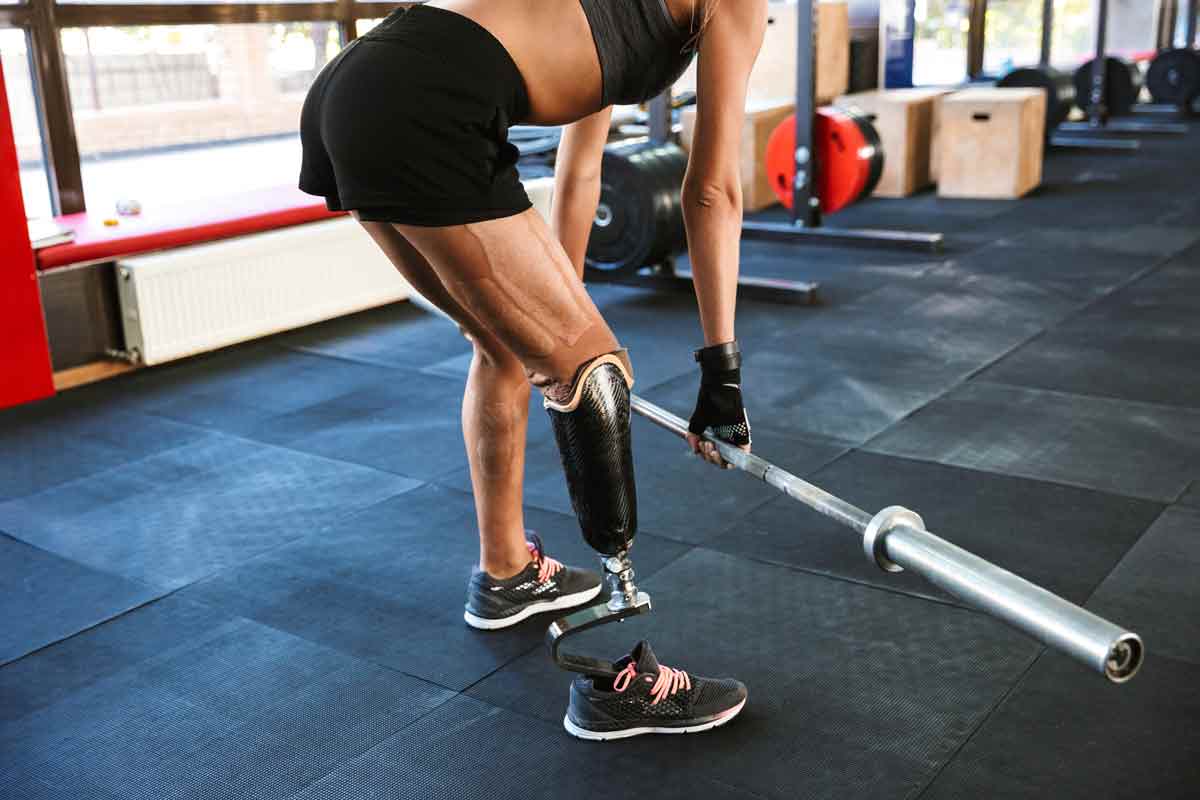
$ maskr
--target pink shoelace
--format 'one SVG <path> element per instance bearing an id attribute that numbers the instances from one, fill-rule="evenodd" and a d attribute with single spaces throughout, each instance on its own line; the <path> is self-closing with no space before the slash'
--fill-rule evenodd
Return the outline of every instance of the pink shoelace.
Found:
<path id="1" fill-rule="evenodd" d="M 539 571 L 537 580 L 540 584 L 556 574 L 563 569 L 563 564 L 557 560 L 544 555 L 534 542 L 527 542 L 527 547 L 531 554 L 531 557 L 538 563 Z"/>
<path id="2" fill-rule="evenodd" d="M 660 665 L 658 675 L 651 689 L 651 695 L 654 699 L 650 705 L 657 705 L 659 701 L 675 693 L 681 689 L 691 689 L 691 682 L 687 672 L 682 670 Z M 619 673 L 614 681 L 614 690 L 618 692 L 624 692 L 638 674 L 636 665 L 631 662 Z"/>

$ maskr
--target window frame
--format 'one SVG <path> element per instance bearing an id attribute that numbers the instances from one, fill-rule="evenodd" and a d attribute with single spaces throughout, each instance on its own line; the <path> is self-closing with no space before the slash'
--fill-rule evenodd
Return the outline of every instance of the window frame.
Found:
<path id="1" fill-rule="evenodd" d="M 343 46 L 356 38 L 356 20 L 383 17 L 398 7 L 412 7 L 420 2 L 381 2 L 366 0 L 330 0 L 326 2 L 135 4 L 60 3 L 55 0 L 29 0 L 21 5 L 0 5 L 0 26 L 23 29 L 28 36 L 39 122 L 42 129 L 52 207 L 56 216 L 86 211 L 78 144 L 67 79 L 61 35 L 63 28 L 121 26 L 272 23 L 279 22 L 336 22 Z"/>

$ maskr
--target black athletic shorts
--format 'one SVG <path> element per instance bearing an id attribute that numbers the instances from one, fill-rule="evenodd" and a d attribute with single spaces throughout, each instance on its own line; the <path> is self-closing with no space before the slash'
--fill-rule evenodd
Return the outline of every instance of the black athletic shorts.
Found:
<path id="1" fill-rule="evenodd" d="M 364 36 L 351 43 L 323 69 L 308 92 L 301 116 L 302 163 L 298 187 L 307 193 L 324 196 L 329 210 L 356 210 L 362 219 L 428 226 L 448 226 L 511 216 L 532 207 L 516 170 L 518 149 L 507 141 L 508 128 L 528 116 L 529 104 L 523 77 L 503 45 L 483 27 L 458 13 L 417 5 L 405 12 L 400 8 Z"/>

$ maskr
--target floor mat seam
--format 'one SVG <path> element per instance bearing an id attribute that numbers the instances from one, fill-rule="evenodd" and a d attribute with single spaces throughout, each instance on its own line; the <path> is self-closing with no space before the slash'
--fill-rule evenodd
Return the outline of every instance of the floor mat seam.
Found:
<path id="1" fill-rule="evenodd" d="M 925 784 L 908 795 L 909 800 L 918 800 L 926 794 L 940 776 L 961 753 L 999 709 L 1020 687 L 1046 652 L 1045 646 L 1041 646 L 1030 662 L 1013 683 L 1000 696 L 985 713 L 981 715 L 978 722 L 953 751 L 943 762 Z"/>

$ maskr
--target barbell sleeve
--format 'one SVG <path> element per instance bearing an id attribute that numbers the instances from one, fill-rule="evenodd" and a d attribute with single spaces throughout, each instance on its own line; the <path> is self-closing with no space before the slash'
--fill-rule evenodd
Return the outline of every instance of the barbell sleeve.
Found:
<path id="1" fill-rule="evenodd" d="M 729 464 L 771 485 L 783 493 L 861 534 L 863 549 L 870 561 L 886 571 L 910 570 L 969 606 L 1004 622 L 1039 641 L 1078 660 L 1116 684 L 1130 680 L 1140 668 L 1145 652 L 1140 637 L 1090 612 L 925 530 L 921 516 L 900 506 L 888 507 L 873 515 L 751 453 L 705 435 Z M 686 421 L 635 395 L 631 401 L 633 410 L 655 424 L 685 439 L 688 432 Z"/>

